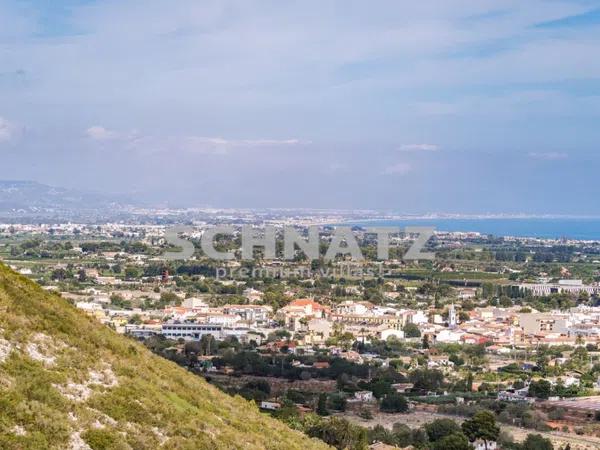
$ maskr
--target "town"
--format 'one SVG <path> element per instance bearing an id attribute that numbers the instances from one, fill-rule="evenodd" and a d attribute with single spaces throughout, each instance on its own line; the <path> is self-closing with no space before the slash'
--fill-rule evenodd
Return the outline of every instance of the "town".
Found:
<path id="1" fill-rule="evenodd" d="M 358 262 L 345 255 L 325 259 L 328 244 L 335 235 L 336 226 L 319 225 L 319 259 L 311 260 L 297 247 L 292 261 L 283 257 L 282 227 L 291 223 L 288 217 L 271 218 L 277 236 L 275 258 L 269 259 L 255 246 L 252 260 L 243 259 L 240 251 L 241 225 L 223 215 L 191 224 L 188 238 L 194 245 L 194 255 L 188 260 L 165 261 L 160 255 L 177 249 L 164 238 L 170 224 L 120 223 L 0 224 L 0 254 L 5 263 L 114 330 L 144 344 L 155 353 L 173 361 L 229 393 L 255 402 L 260 409 L 301 430 L 306 412 L 330 417 L 361 429 L 374 449 L 415 446 L 425 443 L 444 445 L 443 438 L 491 410 L 499 428 L 493 440 L 472 435 L 476 449 L 506 448 L 531 441 L 532 448 L 549 441 L 556 448 L 596 448 L 600 443 L 600 242 L 498 237 L 470 232 L 437 232 L 424 248 L 435 255 L 434 261 L 407 261 L 402 258 L 416 237 L 400 232 L 391 235 L 388 260 L 377 259 L 377 241 L 364 227 L 354 226 L 352 230 L 364 259 Z M 218 262 L 204 255 L 199 239 L 211 226 L 229 221 L 234 232 L 216 237 L 215 249 L 232 253 L 235 258 Z M 295 226 L 301 235 L 307 235 L 311 219 Z"/>

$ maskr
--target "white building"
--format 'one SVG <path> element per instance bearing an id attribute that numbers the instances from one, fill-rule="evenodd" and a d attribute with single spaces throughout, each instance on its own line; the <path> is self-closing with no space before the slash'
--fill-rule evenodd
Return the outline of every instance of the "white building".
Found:
<path id="1" fill-rule="evenodd" d="M 354 399 L 352 400 L 364 402 L 369 402 L 373 401 L 374 397 L 373 396 L 373 392 L 369 391 L 358 391 L 354 393 Z"/>
<path id="2" fill-rule="evenodd" d="M 243 341 L 250 330 L 246 327 L 226 326 L 220 324 L 200 323 L 184 323 L 170 322 L 162 324 L 162 334 L 169 339 L 200 340 L 205 335 L 211 335 L 218 340 L 222 340 L 229 336 L 234 336 Z"/>
<path id="3" fill-rule="evenodd" d="M 410 316 L 410 321 L 415 324 L 419 325 L 428 323 L 429 319 L 427 315 L 424 311 L 419 310 L 419 311 L 412 312 Z"/>
<path id="4" fill-rule="evenodd" d="M 209 311 L 209 305 L 200 298 L 192 297 L 183 300 L 181 307 L 189 309 L 195 312 L 204 313 Z"/>
<path id="5" fill-rule="evenodd" d="M 269 306 L 263 305 L 227 305 L 222 308 L 224 314 L 237 315 L 241 320 L 251 322 L 264 323 L 268 322 L 273 309 Z"/>
<path id="6" fill-rule="evenodd" d="M 366 314 L 369 310 L 368 305 L 363 302 L 356 302 L 348 300 L 341 303 L 335 307 L 335 313 L 339 314 L 362 315 Z"/>
<path id="7" fill-rule="evenodd" d="M 398 339 L 404 339 L 405 335 L 403 331 L 401 330 L 396 329 L 392 328 L 387 328 L 382 330 L 378 333 L 380 334 L 379 338 L 382 340 L 386 340 L 390 337 L 394 337 Z"/>
<path id="8" fill-rule="evenodd" d="M 445 343 L 456 343 L 460 342 L 461 337 L 464 333 L 457 332 L 447 329 L 443 329 L 437 333 L 436 338 L 436 342 Z"/>
<path id="9" fill-rule="evenodd" d="M 473 446 L 474 450 L 496 450 L 497 448 L 497 443 L 494 441 L 487 441 L 487 442 L 481 439 L 477 439 L 473 444 Z"/>
<path id="10" fill-rule="evenodd" d="M 529 290 L 533 296 L 547 296 L 553 293 L 565 293 L 578 294 L 583 291 L 591 295 L 600 293 L 600 285 L 596 284 L 590 285 L 584 285 L 582 280 L 572 280 L 568 279 L 566 280 L 559 280 L 558 283 L 522 283 L 517 286 L 520 288 Z"/>

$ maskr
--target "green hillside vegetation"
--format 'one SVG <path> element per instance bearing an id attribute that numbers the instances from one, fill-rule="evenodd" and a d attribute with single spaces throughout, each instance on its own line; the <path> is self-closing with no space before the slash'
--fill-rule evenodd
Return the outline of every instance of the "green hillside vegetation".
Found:
<path id="1" fill-rule="evenodd" d="M 5 449 L 198 449 L 329 449 L 323 442 L 308 437 L 259 412 L 255 405 L 239 397 L 230 397 L 174 364 L 153 354 L 141 345 L 114 332 L 78 310 L 58 295 L 47 293 L 34 283 L 0 264 L 0 448 Z"/>

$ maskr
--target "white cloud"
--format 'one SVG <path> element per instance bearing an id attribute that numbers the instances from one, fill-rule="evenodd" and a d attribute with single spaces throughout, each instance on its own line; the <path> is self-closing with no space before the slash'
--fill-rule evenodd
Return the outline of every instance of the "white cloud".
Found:
<path id="1" fill-rule="evenodd" d="M 182 139 L 193 145 L 195 144 L 201 146 L 208 145 L 226 148 L 243 147 L 261 147 L 286 146 L 311 143 L 308 141 L 302 141 L 298 139 L 283 139 L 279 140 L 275 139 L 248 139 L 234 140 L 217 137 L 188 136 Z"/>
<path id="2" fill-rule="evenodd" d="M 568 154 L 563 152 L 531 152 L 527 155 L 531 158 L 550 161 L 551 160 L 563 160 L 568 158 Z"/>
<path id="3" fill-rule="evenodd" d="M 424 143 L 420 144 L 404 144 L 399 147 L 399 150 L 408 152 L 411 151 L 436 151 L 440 149 L 440 146 L 439 146 L 435 144 L 429 144 Z"/>
<path id="4" fill-rule="evenodd" d="M 297 139 L 228 139 L 220 137 L 190 136 L 164 136 L 142 135 L 137 131 L 121 132 L 112 130 L 96 125 L 88 128 L 85 132 L 88 137 L 95 141 L 111 141 L 116 144 L 121 144 L 125 149 L 155 153 L 166 151 L 179 151 L 195 153 L 216 154 L 224 154 L 234 149 L 271 148 L 278 147 L 293 146 L 301 144 L 307 145 L 311 142 Z"/>
<path id="5" fill-rule="evenodd" d="M 382 174 L 389 175 L 404 175 L 412 171 L 412 167 L 410 164 L 401 162 L 387 167 L 385 169 Z"/>
<path id="6" fill-rule="evenodd" d="M 228 139 L 220 137 L 188 136 L 173 136 L 164 138 L 148 136 L 149 137 L 134 140 L 131 146 L 135 148 L 140 148 L 144 147 L 153 149 L 155 151 L 179 151 L 192 153 L 211 154 L 225 154 L 235 150 L 289 147 L 303 144 L 308 145 L 310 141 L 302 141 L 298 139 Z"/>
<path id="7" fill-rule="evenodd" d="M 105 127 L 96 125 L 97 126 L 92 126 L 88 128 L 85 132 L 88 137 L 94 140 L 98 140 L 99 141 L 115 139 L 119 137 L 119 133 L 106 129 Z"/>
<path id="8" fill-rule="evenodd" d="M 0 118 L 0 142 L 6 142 L 11 140 L 17 136 L 21 132 L 22 128 L 20 126 L 1 117 Z"/>

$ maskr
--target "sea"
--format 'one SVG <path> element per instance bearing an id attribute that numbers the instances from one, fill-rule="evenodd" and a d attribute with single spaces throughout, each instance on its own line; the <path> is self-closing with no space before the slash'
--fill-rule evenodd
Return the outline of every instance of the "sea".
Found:
<path id="1" fill-rule="evenodd" d="M 346 226 L 378 227 L 433 226 L 439 231 L 462 232 L 476 232 L 493 235 L 499 237 L 526 237 L 546 239 L 560 239 L 600 241 L 600 218 L 457 218 L 432 218 L 420 219 L 382 220 L 359 221 L 345 223 Z"/>

